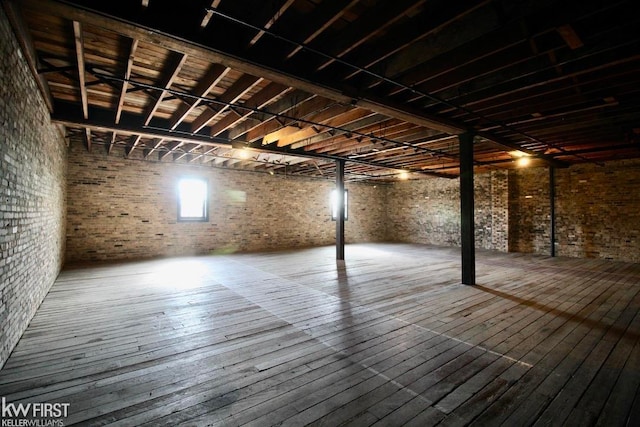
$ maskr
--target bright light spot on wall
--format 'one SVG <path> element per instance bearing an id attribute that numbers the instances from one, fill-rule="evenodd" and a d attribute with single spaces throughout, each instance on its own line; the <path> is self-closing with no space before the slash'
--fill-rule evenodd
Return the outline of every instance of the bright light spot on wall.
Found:
<path id="1" fill-rule="evenodd" d="M 517 160 L 517 165 L 520 167 L 525 167 L 529 165 L 530 163 L 530 158 L 528 157 L 522 157 Z"/>
<path id="2" fill-rule="evenodd" d="M 238 156 L 242 159 L 249 159 L 251 155 L 251 153 L 246 149 L 240 149 L 242 150 L 238 150 Z"/>
<path id="3" fill-rule="evenodd" d="M 337 191 L 335 188 L 331 193 L 331 204 L 332 220 L 336 220 L 338 216 L 338 210 Z M 348 190 L 344 189 L 344 219 L 347 220 L 348 218 Z"/>
<path id="4" fill-rule="evenodd" d="M 408 172 L 404 171 L 402 171 L 398 174 L 398 178 L 402 180 L 406 180 L 410 177 L 409 176 Z"/>

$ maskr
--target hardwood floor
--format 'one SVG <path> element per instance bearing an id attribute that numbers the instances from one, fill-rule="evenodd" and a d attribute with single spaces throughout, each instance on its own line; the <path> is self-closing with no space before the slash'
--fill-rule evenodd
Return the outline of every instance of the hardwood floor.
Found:
<path id="1" fill-rule="evenodd" d="M 0 374 L 0 395 L 10 402 L 63 402 L 71 404 L 63 424 L 114 425 L 327 425 L 385 426 L 532 425 L 640 425 L 640 265 L 596 260 L 566 259 L 479 251 L 477 255 L 477 287 L 460 285 L 459 250 L 418 245 L 364 244 L 346 246 L 346 264 L 337 266 L 332 247 L 272 253 L 220 255 L 169 259 L 71 269 L 62 272 Z"/>

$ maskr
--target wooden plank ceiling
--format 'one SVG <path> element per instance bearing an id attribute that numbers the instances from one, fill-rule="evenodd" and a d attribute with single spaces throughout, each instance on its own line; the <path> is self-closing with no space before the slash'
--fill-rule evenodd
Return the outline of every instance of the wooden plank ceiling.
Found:
<path id="1" fill-rule="evenodd" d="M 460 173 L 457 135 L 468 131 L 476 134 L 474 153 L 477 170 L 515 167 L 518 155 L 526 154 L 534 164 L 559 166 L 640 157 L 640 24 L 634 1 L 537 1 L 363 0 L 342 1 L 322 0 L 191 0 L 182 2 L 153 0 L 88 0 L 82 1 L 14 0 L 4 5 L 39 77 L 41 90 L 49 93 L 53 120 L 65 125 L 70 139 L 81 139 L 89 150 L 105 150 L 113 156 L 138 156 L 152 161 L 202 163 L 217 166 L 296 175 L 333 177 L 336 159 L 345 159 L 347 180 L 394 179 L 404 170 L 414 177 L 432 175 L 455 177 Z"/>

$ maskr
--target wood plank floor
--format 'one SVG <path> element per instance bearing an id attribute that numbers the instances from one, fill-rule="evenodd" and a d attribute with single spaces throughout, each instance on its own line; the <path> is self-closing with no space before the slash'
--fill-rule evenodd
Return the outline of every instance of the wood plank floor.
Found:
<path id="1" fill-rule="evenodd" d="M 64 425 L 246 425 L 407 426 L 518 425 L 640 425 L 640 265 L 599 260 L 566 259 L 479 251 L 477 255 L 477 287 L 460 285 L 459 250 L 418 245 L 364 244 L 346 246 L 346 264 L 337 265 L 332 247 L 272 253 L 202 256 L 70 269 L 61 274 L 0 374 L 0 395 L 10 402 L 62 402 L 71 404 Z"/>

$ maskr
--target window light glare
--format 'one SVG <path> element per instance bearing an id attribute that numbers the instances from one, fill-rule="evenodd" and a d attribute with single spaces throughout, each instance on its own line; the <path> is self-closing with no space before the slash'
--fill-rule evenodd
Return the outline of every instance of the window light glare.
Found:
<path id="1" fill-rule="evenodd" d="M 333 189 L 331 193 L 331 204 L 332 220 L 336 220 L 338 215 L 338 211 L 337 190 Z M 344 219 L 347 220 L 348 218 L 348 190 L 344 189 Z"/>
<path id="2" fill-rule="evenodd" d="M 185 178 L 180 180 L 178 185 L 179 195 L 179 217 L 189 219 L 206 219 L 206 213 L 207 187 L 206 181 L 199 179 Z"/>

